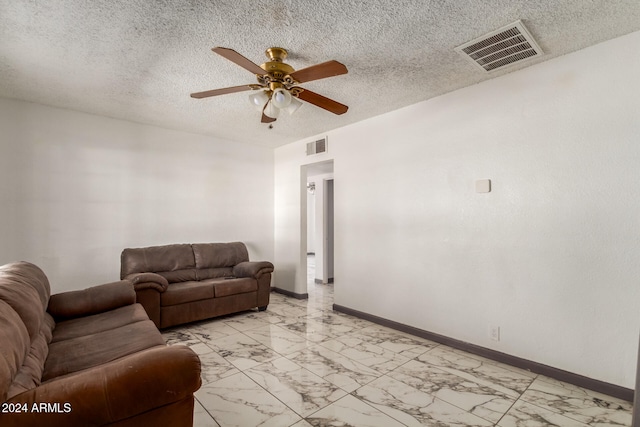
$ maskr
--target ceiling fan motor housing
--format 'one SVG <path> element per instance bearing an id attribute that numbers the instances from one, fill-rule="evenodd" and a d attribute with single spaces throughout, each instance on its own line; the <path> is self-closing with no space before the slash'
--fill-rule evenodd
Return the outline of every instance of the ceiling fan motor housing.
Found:
<path id="1" fill-rule="evenodd" d="M 295 71 L 294 68 L 282 61 L 286 58 L 287 54 L 286 50 L 281 48 L 268 48 L 266 54 L 271 60 L 261 65 L 261 68 L 269 75 L 271 82 L 277 82 L 282 83 L 284 78 Z M 271 91 L 283 86 L 279 85 L 275 87 L 271 87 Z"/>

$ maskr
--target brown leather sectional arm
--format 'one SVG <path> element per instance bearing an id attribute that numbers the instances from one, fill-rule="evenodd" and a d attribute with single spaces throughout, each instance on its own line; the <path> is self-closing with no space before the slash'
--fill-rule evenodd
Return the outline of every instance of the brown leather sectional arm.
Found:
<path id="1" fill-rule="evenodd" d="M 145 272 L 143 273 L 134 273 L 126 276 L 125 279 L 129 280 L 133 283 L 135 291 L 140 291 L 146 289 L 154 289 L 161 293 L 166 291 L 168 286 L 168 282 L 166 278 L 158 274 L 150 272 Z"/>
<path id="2" fill-rule="evenodd" d="M 261 276 L 266 273 L 270 273 L 274 271 L 274 267 L 271 262 L 263 261 L 251 262 L 253 261 L 245 261 L 247 262 L 242 262 L 234 266 L 233 273 L 235 277 L 251 277 L 257 279 Z"/>
<path id="3" fill-rule="evenodd" d="M 88 370 L 60 377 L 45 383 L 40 386 L 15 396 L 6 403 L 14 408 L 28 409 L 25 411 L 0 414 L 0 424 L 4 427 L 44 426 L 53 427 L 101 425 L 107 425 L 142 414 L 183 399 L 192 399 L 192 395 L 201 386 L 199 357 L 186 346 L 177 345 L 169 347 L 155 347 Z M 180 374 L 167 376 L 165 372 L 175 372 Z"/>
<path id="4" fill-rule="evenodd" d="M 127 305 L 136 303 L 136 294 L 131 282 L 132 281 L 126 280 L 119 281 L 91 287 L 83 290 L 65 292 L 51 296 L 48 305 L 47 311 L 58 321 L 100 313 Z"/>

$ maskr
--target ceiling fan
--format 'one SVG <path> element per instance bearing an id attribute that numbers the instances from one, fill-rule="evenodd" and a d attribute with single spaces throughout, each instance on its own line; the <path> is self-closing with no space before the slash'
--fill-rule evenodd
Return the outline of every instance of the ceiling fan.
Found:
<path id="1" fill-rule="evenodd" d="M 256 75 L 257 83 L 193 93 L 189 96 L 197 99 L 250 90 L 256 91 L 249 96 L 250 101 L 262 114 L 261 123 L 273 123 L 277 118 L 282 109 L 292 114 L 302 105 L 302 100 L 317 106 L 338 115 L 343 114 L 348 110 L 348 106 L 306 89 L 300 88 L 298 84 L 348 73 L 346 66 L 334 60 L 329 61 L 315 65 L 296 71 L 289 65 L 283 62 L 286 58 L 288 53 L 285 49 L 277 47 L 268 48 L 265 53 L 269 61 L 259 66 L 232 49 L 220 47 L 214 47 L 213 51 Z"/>

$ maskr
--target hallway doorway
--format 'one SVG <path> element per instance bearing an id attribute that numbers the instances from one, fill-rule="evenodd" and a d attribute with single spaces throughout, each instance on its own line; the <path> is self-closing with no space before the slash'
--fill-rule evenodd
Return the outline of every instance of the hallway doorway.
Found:
<path id="1" fill-rule="evenodd" d="M 306 246 L 308 281 L 317 284 L 328 284 L 334 282 L 334 197 L 333 160 L 305 166 L 306 173 L 307 221 Z"/>

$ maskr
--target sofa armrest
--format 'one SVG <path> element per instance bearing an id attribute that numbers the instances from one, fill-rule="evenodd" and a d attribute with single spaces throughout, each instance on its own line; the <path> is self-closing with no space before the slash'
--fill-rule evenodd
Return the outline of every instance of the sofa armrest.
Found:
<path id="1" fill-rule="evenodd" d="M 131 281 L 126 280 L 119 281 L 91 287 L 83 290 L 65 292 L 53 295 L 50 298 L 47 311 L 53 316 L 56 321 L 96 314 L 115 309 L 124 306 L 136 303 L 136 295 L 133 287 Z"/>
<path id="2" fill-rule="evenodd" d="M 274 268 L 273 263 L 265 261 L 253 262 L 248 261 L 246 262 L 242 262 L 233 267 L 233 273 L 235 277 L 251 277 L 257 279 L 264 274 L 273 272 Z"/>
<path id="3" fill-rule="evenodd" d="M 168 282 L 166 278 L 158 274 L 150 272 L 146 272 L 142 273 L 134 273 L 126 276 L 125 279 L 130 280 L 133 284 L 136 291 L 147 289 L 154 289 L 161 293 L 166 291 L 168 286 Z"/>
<path id="4" fill-rule="evenodd" d="M 7 401 L 28 409 L 27 413 L 0 413 L 0 423 L 3 427 L 18 426 L 74 426 L 105 425 L 118 422 L 189 397 L 201 386 L 199 357 L 190 348 L 180 345 L 168 347 L 155 347 L 94 368 L 56 378 L 15 396 Z M 32 410 L 34 403 L 37 409 L 42 403 L 59 405 L 37 413 Z"/>

